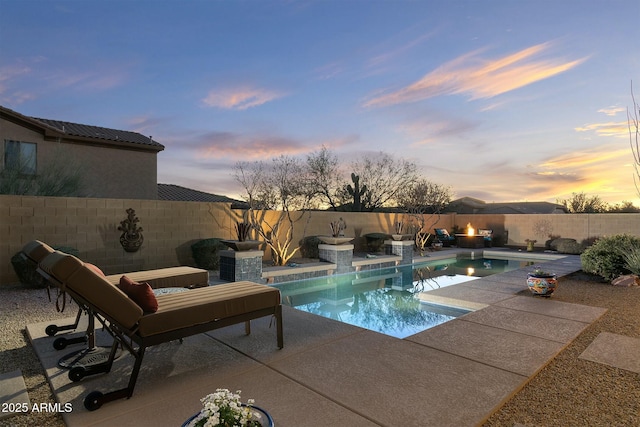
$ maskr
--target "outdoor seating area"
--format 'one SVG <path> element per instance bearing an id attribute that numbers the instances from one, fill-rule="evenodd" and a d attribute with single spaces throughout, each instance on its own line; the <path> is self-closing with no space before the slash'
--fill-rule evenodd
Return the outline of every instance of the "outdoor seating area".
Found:
<path id="1" fill-rule="evenodd" d="M 45 367 L 57 400 L 74 404 L 74 411 L 64 415 L 67 426 L 148 423 L 178 425 L 198 410 L 200 398 L 220 387 L 243 390 L 243 395 L 255 399 L 258 405 L 267 409 L 278 425 L 329 425 L 345 424 L 357 426 L 392 425 L 478 425 L 510 395 L 524 384 L 565 346 L 603 313 L 601 309 L 538 299 L 517 295 L 527 271 L 518 270 L 470 283 L 442 289 L 434 293 L 437 297 L 469 301 L 484 307 L 464 317 L 403 340 L 397 339 L 285 307 L 286 322 L 283 326 L 289 344 L 281 351 L 271 344 L 270 322 L 267 317 L 255 321 L 253 339 L 244 339 L 238 325 L 193 336 L 182 343 L 168 341 L 158 344 L 142 370 L 140 389 L 131 400 L 119 400 L 92 412 L 81 408 L 86 392 L 126 382 L 128 356 L 115 361 L 112 372 L 75 383 L 60 373 L 49 347 L 53 337 L 46 336 L 44 324 L 28 325 L 29 336 Z M 388 386 L 393 388 L 396 401 L 406 402 L 418 396 L 430 395 L 429 404 L 422 409 L 407 411 L 389 401 Z M 551 261 L 550 265 L 562 275 L 579 269 L 579 258 Z M 534 331 L 530 326 L 544 321 L 552 315 L 558 327 L 555 331 Z M 505 317 L 513 320 L 506 330 L 498 319 Z M 387 387 L 376 387 L 381 380 Z M 202 290 L 179 293 L 185 295 Z"/>
<path id="2" fill-rule="evenodd" d="M 392 425 L 397 419 L 406 425 L 445 425 L 479 425 L 534 376 L 605 312 L 595 304 L 591 307 L 532 297 L 524 284 L 529 269 L 523 268 L 432 291 L 419 297 L 422 304 L 443 303 L 472 308 L 472 312 L 438 326 L 399 339 L 281 306 L 279 289 L 244 281 L 223 284 L 206 270 L 189 267 L 172 267 L 104 276 L 99 268 L 74 256 L 57 251 L 41 241 L 31 241 L 21 251 L 57 291 L 63 291 L 73 301 L 66 304 L 79 314 L 74 318 L 27 324 L 27 333 L 58 402 L 69 402 L 75 410 L 62 416 L 66 425 L 110 425 L 114 420 L 128 426 L 150 419 L 178 425 L 199 409 L 199 399 L 218 388 L 240 389 L 267 409 L 279 425 L 305 425 L 329 411 L 353 425 Z M 313 278 L 327 270 L 338 269 L 343 261 L 357 274 L 389 264 L 397 266 L 479 250 L 460 247 L 417 255 L 411 241 L 385 240 L 385 254 L 338 257 L 335 264 L 325 262 L 285 266 L 268 272 L 276 284 L 278 275 L 306 274 Z M 365 379 L 382 377 L 404 401 L 416 395 L 434 395 L 444 390 L 443 397 L 416 414 L 398 409 L 391 418 L 379 408 L 390 409 L 385 392 L 371 392 L 376 387 Z M 56 342 L 62 341 L 73 351 L 92 353 L 95 348 L 106 354 L 100 363 L 62 365 Z M 581 269 L 580 256 L 540 254 L 548 260 L 542 263 L 561 277 Z M 151 309 L 121 289 L 124 275 L 132 282 L 150 282 L 144 294 L 152 300 Z M 526 253 L 500 248 L 490 253 L 503 251 L 524 260 Z M 248 293 L 235 298 L 232 294 L 245 285 Z M 330 418 L 318 425 L 336 425 L 338 419 Z M 328 248 L 353 253 L 348 245 Z M 291 405 L 315 409 L 292 412 Z M 555 331 L 543 327 L 552 317 Z M 601 358 L 600 347 L 593 347 L 594 357 Z M 176 405 L 184 409 L 169 412 L 165 409 Z M 481 395 L 483 403 L 467 405 Z M 486 235 L 478 230 L 475 237 L 483 241 Z M 283 348 L 283 335 L 287 335 L 287 348 Z M 320 395 L 319 409 L 312 406 Z M 58 297 L 58 307 L 66 299 Z M 469 383 L 469 375 L 479 380 Z"/>
<path id="3" fill-rule="evenodd" d="M 238 323 L 245 323 L 245 334 L 250 335 L 250 320 L 267 316 L 275 316 L 278 348 L 283 348 L 282 319 L 282 310 L 279 291 L 274 288 L 250 282 L 239 282 L 203 287 L 185 292 L 176 292 L 155 296 L 147 283 L 140 284 L 129 280 L 130 289 L 122 286 L 124 275 L 120 275 L 120 286 L 111 283 L 92 266 L 71 255 L 53 250 L 47 245 L 37 240 L 26 245 L 23 251 L 31 259 L 39 259 L 38 270 L 50 283 L 56 286 L 64 301 L 66 293 L 78 304 L 79 310 L 87 313 L 89 318 L 87 335 L 92 336 L 94 332 L 93 318 L 97 319 L 113 339 L 108 359 L 104 362 L 89 367 L 79 364 L 69 370 L 69 380 L 80 381 L 86 376 L 110 372 L 119 347 L 124 346 L 135 359 L 128 385 L 124 388 L 104 394 L 98 391 L 91 392 L 84 398 L 84 406 L 90 410 L 99 409 L 103 404 L 113 400 L 132 396 L 145 353 L 146 348 Z M 166 281 L 172 276 L 164 277 L 156 271 L 151 275 Z M 79 312 L 74 325 L 78 325 Z M 132 277 L 143 277 L 140 273 Z M 73 343 L 82 342 L 76 338 Z M 185 283 L 190 283 L 187 275 Z"/>
<path id="4" fill-rule="evenodd" d="M 444 245 L 442 246 L 444 247 L 448 247 L 452 246 L 455 242 L 456 241 L 455 236 L 450 235 L 447 229 L 441 228 L 436 228 L 434 229 L 435 233 L 435 238 Z"/>

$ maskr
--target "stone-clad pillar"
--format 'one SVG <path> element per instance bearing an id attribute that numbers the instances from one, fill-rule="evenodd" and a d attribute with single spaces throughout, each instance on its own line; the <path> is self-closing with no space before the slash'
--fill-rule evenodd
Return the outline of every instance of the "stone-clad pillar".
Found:
<path id="1" fill-rule="evenodd" d="M 264 252 L 257 250 L 240 251 L 226 250 L 220 251 L 220 279 L 228 281 L 242 281 L 244 280 L 262 283 L 262 260 Z"/>
<path id="2" fill-rule="evenodd" d="M 399 265 L 409 265 L 413 263 L 413 259 L 414 241 L 407 241 L 385 240 L 385 254 L 390 255 L 396 255 L 402 258 Z"/>
<path id="3" fill-rule="evenodd" d="M 333 245 L 327 244 L 318 244 L 319 252 L 319 260 L 336 264 L 336 272 L 337 274 L 353 272 L 354 270 L 352 263 L 353 263 L 353 255 L 354 245 L 352 244 Z"/>

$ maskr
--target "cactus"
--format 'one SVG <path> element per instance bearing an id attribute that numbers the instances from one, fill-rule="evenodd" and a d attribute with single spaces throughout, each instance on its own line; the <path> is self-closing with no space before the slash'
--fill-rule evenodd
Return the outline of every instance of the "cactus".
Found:
<path id="1" fill-rule="evenodd" d="M 353 183 L 353 187 L 349 183 L 346 188 L 348 193 L 353 197 L 353 211 L 361 211 L 362 209 L 361 201 L 362 197 L 367 191 L 367 186 L 363 185 L 361 189 L 359 185 L 359 180 L 360 180 L 359 176 L 352 172 L 351 177 Z"/>

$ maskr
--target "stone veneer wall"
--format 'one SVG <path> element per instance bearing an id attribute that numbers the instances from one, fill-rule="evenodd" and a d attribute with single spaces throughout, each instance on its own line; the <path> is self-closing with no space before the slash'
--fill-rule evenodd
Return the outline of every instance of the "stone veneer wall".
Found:
<path id="1" fill-rule="evenodd" d="M 233 226 L 242 213 L 230 210 L 227 204 L 149 200 L 16 196 L 0 195 L 0 285 L 18 281 L 9 260 L 30 240 L 39 239 L 52 245 L 77 247 L 81 259 L 99 266 L 108 274 L 181 265 L 193 265 L 190 246 L 198 240 L 214 237 L 235 238 Z M 542 224 L 552 234 L 575 239 L 579 241 L 586 238 L 618 234 L 640 235 L 640 214 L 465 215 L 442 215 L 437 226 L 450 229 L 455 225 L 464 229 L 469 222 L 476 228 L 491 228 L 495 233 L 508 238 L 506 244 L 525 246 L 525 239 L 537 239 L 537 246 L 543 246 L 548 236 L 535 234 Z M 329 222 L 342 217 L 347 223 L 346 235 L 354 238 L 355 251 L 365 251 L 364 234 L 375 232 L 393 233 L 393 224 L 404 217 L 400 214 L 317 211 L 305 214 L 296 227 L 294 242 L 298 242 L 304 236 L 329 234 Z M 145 239 L 142 249 L 135 253 L 127 253 L 120 247 L 118 226 L 125 217 L 127 208 L 135 208 Z M 266 219 L 272 220 L 281 212 L 269 212 Z M 265 260 L 270 259 L 269 251 L 265 250 Z"/>

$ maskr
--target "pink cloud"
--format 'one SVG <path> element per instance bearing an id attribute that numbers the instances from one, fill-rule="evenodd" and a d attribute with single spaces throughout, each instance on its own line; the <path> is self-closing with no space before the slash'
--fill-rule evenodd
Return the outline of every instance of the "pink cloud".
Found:
<path id="1" fill-rule="evenodd" d="M 622 138 L 629 138 L 629 127 L 627 121 L 622 121 L 620 122 L 614 122 L 596 123 L 588 124 L 584 126 L 573 129 L 578 132 L 595 132 L 599 136 L 609 137 L 610 136 Z"/>
<path id="2" fill-rule="evenodd" d="M 260 88 L 242 87 L 237 88 L 232 88 L 216 89 L 211 91 L 202 101 L 208 106 L 224 109 L 243 110 L 261 105 L 284 96 L 284 94 L 279 92 Z"/>
<path id="3" fill-rule="evenodd" d="M 416 82 L 398 90 L 376 96 L 365 102 L 365 107 L 380 106 L 385 106 L 418 101 L 442 95 L 461 94 L 467 94 L 472 99 L 490 98 L 514 90 L 567 71 L 581 64 L 585 59 L 570 61 L 563 61 L 558 59 L 546 60 L 539 60 L 533 59 L 548 49 L 549 43 L 543 43 L 494 60 L 487 60 L 480 57 L 481 51 L 475 51 L 464 55 L 446 63 L 428 74 Z"/>

